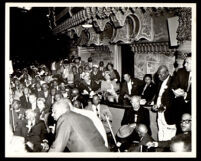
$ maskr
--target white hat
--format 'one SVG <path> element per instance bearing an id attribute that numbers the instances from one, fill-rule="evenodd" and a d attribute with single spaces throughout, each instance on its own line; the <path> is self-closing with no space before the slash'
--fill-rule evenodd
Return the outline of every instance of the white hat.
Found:
<path id="1" fill-rule="evenodd" d="M 93 67 L 98 68 L 98 65 L 94 64 L 93 63 Z"/>
<path id="2" fill-rule="evenodd" d="M 122 126 L 121 126 L 117 133 L 117 136 L 120 138 L 125 138 L 132 134 L 132 133 L 134 129 L 134 128 L 128 125 L 124 125 Z"/>

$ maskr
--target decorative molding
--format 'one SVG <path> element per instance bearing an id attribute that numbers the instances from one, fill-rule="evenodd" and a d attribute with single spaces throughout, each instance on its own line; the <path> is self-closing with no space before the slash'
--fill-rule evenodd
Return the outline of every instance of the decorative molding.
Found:
<path id="1" fill-rule="evenodd" d="M 175 48 L 171 49 L 170 47 L 169 49 L 169 42 L 147 42 L 143 43 L 135 43 L 131 45 L 132 49 L 133 52 L 137 54 L 162 54 L 170 56 L 174 56 L 174 54 L 176 50 Z"/>
<path id="2" fill-rule="evenodd" d="M 119 9 L 115 8 L 112 8 L 113 15 L 112 13 L 110 16 L 111 20 L 116 28 L 121 27 L 123 27 L 125 23 L 126 19 L 128 15 L 132 14 L 131 10 L 128 8 L 119 8 L 121 9 L 117 8 Z"/>
<path id="3" fill-rule="evenodd" d="M 138 35 L 136 35 L 135 40 L 136 41 L 137 41 L 143 38 L 149 41 L 153 41 L 154 36 L 153 27 L 153 21 L 151 16 L 150 15 L 150 10 L 147 10 L 147 12 L 143 13 L 141 9 L 139 8 L 138 7 L 135 11 L 135 15 L 137 16 L 140 21 L 140 30 Z"/>
<path id="4" fill-rule="evenodd" d="M 88 45 L 94 44 L 98 46 L 103 45 L 101 44 L 100 43 L 100 35 L 95 32 L 94 28 L 90 28 L 89 30 L 88 28 L 89 36 L 89 40 L 87 44 Z"/>
<path id="5" fill-rule="evenodd" d="M 104 31 L 105 26 L 109 21 L 110 23 L 110 19 L 108 18 L 104 19 L 95 19 L 93 22 L 94 26 L 98 32 L 102 31 L 100 32 Z"/>
<path id="6" fill-rule="evenodd" d="M 191 8 L 179 8 L 178 11 L 179 21 L 179 25 L 177 31 L 177 40 L 180 42 L 178 43 L 182 43 L 184 41 L 191 41 L 191 28 L 192 16 L 192 12 Z"/>
<path id="7" fill-rule="evenodd" d="M 81 25 L 74 27 L 70 30 L 73 30 L 78 37 L 80 37 L 82 32 L 84 29 Z"/>

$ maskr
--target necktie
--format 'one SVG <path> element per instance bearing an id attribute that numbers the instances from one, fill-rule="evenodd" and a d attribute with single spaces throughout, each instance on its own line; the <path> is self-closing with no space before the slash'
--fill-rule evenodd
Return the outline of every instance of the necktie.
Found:
<path id="1" fill-rule="evenodd" d="M 189 78 L 188 82 L 187 93 L 189 91 L 191 83 L 191 78 L 192 80 L 191 75 L 192 74 L 189 74 Z"/>
<path id="2" fill-rule="evenodd" d="M 26 100 L 28 103 L 28 96 L 26 94 L 25 98 L 26 96 Z"/>
<path id="3" fill-rule="evenodd" d="M 52 96 L 52 105 L 54 102 L 54 96 Z"/>
<path id="4" fill-rule="evenodd" d="M 144 91 L 146 90 L 147 86 L 147 84 L 146 84 L 143 90 L 142 95 L 144 95 Z"/>
<path id="5" fill-rule="evenodd" d="M 134 116 L 134 123 L 138 122 L 137 121 L 137 119 L 138 115 L 136 113 Z"/>

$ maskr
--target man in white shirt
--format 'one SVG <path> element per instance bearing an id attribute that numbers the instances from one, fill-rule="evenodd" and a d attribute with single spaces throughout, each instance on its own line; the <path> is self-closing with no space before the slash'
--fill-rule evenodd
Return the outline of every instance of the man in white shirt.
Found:
<path id="1" fill-rule="evenodd" d="M 105 146 L 108 147 L 108 142 L 106 132 L 104 127 L 101 121 L 94 112 L 89 110 L 83 109 L 79 109 L 74 106 L 70 109 L 73 111 L 80 114 L 85 116 L 91 119 L 97 129 L 102 136 L 105 142 Z"/>

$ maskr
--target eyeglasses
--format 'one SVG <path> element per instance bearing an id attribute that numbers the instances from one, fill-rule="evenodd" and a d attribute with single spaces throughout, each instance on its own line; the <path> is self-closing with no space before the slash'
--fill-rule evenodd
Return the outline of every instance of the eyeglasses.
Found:
<path id="1" fill-rule="evenodd" d="M 179 123 L 183 124 L 182 123 L 188 124 L 192 121 L 190 120 L 183 120 Z"/>

